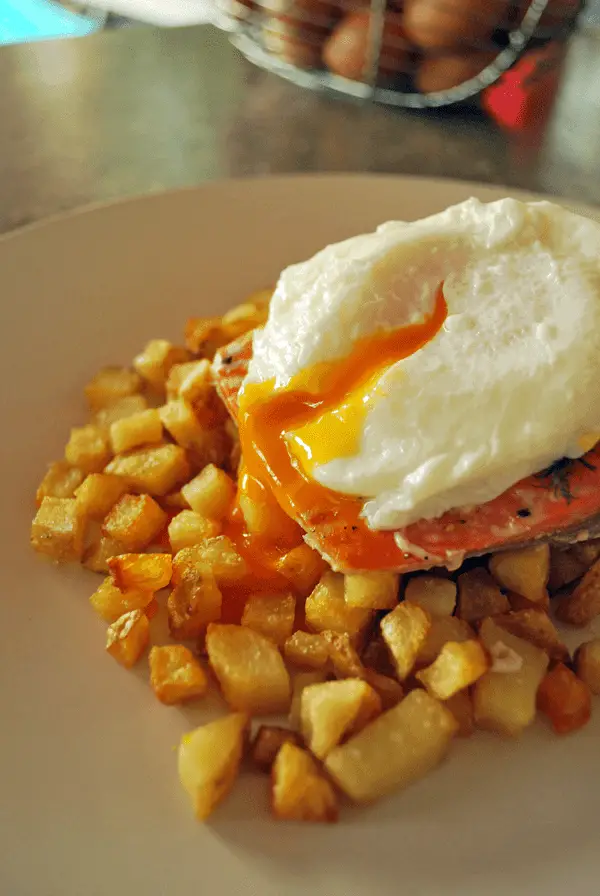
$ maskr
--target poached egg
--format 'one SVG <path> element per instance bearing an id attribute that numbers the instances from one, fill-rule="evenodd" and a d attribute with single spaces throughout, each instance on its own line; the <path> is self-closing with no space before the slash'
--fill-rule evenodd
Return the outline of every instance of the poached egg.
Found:
<path id="1" fill-rule="evenodd" d="M 254 477 L 268 482 L 280 504 L 290 512 L 308 502 L 338 506 L 372 530 L 396 530 L 422 519 L 435 518 L 452 509 L 491 501 L 513 484 L 564 456 L 579 457 L 598 440 L 600 429 L 600 225 L 546 202 L 528 203 L 507 199 L 486 205 L 472 199 L 420 222 L 388 222 L 374 232 L 327 247 L 313 258 L 284 270 L 274 293 L 266 326 L 255 334 L 252 359 L 240 396 L 240 434 L 244 459 Z"/>

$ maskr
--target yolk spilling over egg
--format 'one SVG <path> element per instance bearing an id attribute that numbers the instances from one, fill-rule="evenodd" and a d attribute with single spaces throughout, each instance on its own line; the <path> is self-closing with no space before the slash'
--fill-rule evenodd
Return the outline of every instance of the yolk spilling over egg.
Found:
<path id="1" fill-rule="evenodd" d="M 315 481 L 310 474 L 314 466 L 356 451 L 368 405 L 372 401 L 382 374 L 395 363 L 413 354 L 430 342 L 440 330 L 447 316 L 447 307 L 440 284 L 432 314 L 422 322 L 383 332 L 358 340 L 347 358 L 318 364 L 295 376 L 285 388 L 276 390 L 273 381 L 246 384 L 240 393 L 238 422 L 245 473 L 241 480 L 239 501 L 246 492 L 261 490 L 272 494 L 281 508 L 293 519 L 301 519 L 305 528 L 327 526 L 330 537 L 342 544 L 351 539 L 360 546 L 360 552 L 365 558 L 364 568 L 376 568 L 390 563 L 399 550 L 386 533 L 371 531 L 360 517 L 362 500 L 333 491 Z"/>

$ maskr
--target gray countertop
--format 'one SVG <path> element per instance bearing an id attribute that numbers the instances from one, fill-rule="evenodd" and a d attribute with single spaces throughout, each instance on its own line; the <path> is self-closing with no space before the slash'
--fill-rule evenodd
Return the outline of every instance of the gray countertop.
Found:
<path id="1" fill-rule="evenodd" d="M 360 171 L 446 176 L 538 190 L 600 204 L 600 38 L 592 32 L 578 34 L 570 48 L 561 91 L 551 119 L 543 135 L 508 135 L 478 116 L 447 113 L 410 113 L 310 92 L 253 67 L 229 44 L 227 36 L 208 26 L 168 30 L 140 26 L 99 34 L 86 38 L 0 48 L 0 232 L 90 202 L 198 183 L 211 178 L 291 172 Z"/>

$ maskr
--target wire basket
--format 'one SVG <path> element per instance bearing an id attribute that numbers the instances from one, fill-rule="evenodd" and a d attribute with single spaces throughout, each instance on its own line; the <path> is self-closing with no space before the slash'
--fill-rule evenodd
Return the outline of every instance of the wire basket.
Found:
<path id="1" fill-rule="evenodd" d="M 233 32 L 232 41 L 253 62 L 305 87 L 323 88 L 392 105 L 413 108 L 430 108 L 470 101 L 479 96 L 528 54 L 535 64 L 525 70 L 529 79 L 553 66 L 560 54 L 543 52 L 562 48 L 573 29 L 584 0 L 405 0 L 323 0 L 218 0 L 217 25 Z"/>

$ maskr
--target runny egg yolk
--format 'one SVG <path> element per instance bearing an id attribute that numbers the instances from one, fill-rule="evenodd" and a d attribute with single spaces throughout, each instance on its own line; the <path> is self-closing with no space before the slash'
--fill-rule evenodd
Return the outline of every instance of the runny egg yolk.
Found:
<path id="1" fill-rule="evenodd" d="M 294 519 L 302 519 L 304 526 L 330 526 L 333 532 L 352 532 L 352 538 L 360 542 L 365 555 L 370 554 L 367 569 L 391 561 L 390 553 L 397 550 L 385 533 L 370 531 L 360 516 L 362 502 L 358 498 L 330 490 L 312 478 L 310 472 L 314 465 L 324 463 L 336 457 L 351 455 L 356 451 L 369 402 L 374 398 L 381 375 L 393 364 L 413 354 L 430 342 L 440 330 L 447 316 L 447 307 L 440 284 L 432 314 L 422 322 L 383 332 L 358 340 L 347 358 L 318 364 L 295 376 L 285 388 L 276 389 L 273 381 L 245 384 L 240 393 L 238 421 L 242 453 L 246 473 L 243 487 L 248 488 L 253 479 L 270 490 L 280 506 Z"/>

